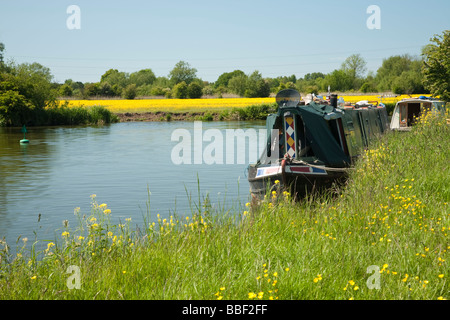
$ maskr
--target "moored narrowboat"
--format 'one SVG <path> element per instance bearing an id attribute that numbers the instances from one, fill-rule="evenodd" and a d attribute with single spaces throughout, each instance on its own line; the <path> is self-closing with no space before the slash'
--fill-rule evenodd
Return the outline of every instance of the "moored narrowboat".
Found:
<path id="1" fill-rule="evenodd" d="M 421 116 L 425 112 L 437 112 L 443 115 L 445 114 L 446 106 L 447 106 L 445 102 L 429 97 L 423 96 L 419 96 L 421 97 L 415 98 L 404 99 L 396 103 L 392 116 L 390 124 L 390 129 L 398 131 L 409 131 L 412 125 L 416 122 L 417 118 Z"/>
<path id="2" fill-rule="evenodd" d="M 385 106 L 372 104 L 360 104 L 353 106 L 337 106 L 337 95 L 331 95 L 330 102 L 324 101 L 301 101 L 301 96 L 296 90 L 288 89 L 279 92 L 276 97 L 278 108 L 276 113 L 268 115 L 266 122 L 267 138 L 266 148 L 256 163 L 248 166 L 248 179 L 252 196 L 258 199 L 262 199 L 268 190 L 272 188 L 278 179 L 281 186 L 290 188 L 292 195 L 302 196 L 315 190 L 331 187 L 332 183 L 346 176 L 348 170 L 365 147 L 369 147 L 369 141 L 388 131 L 388 118 Z"/>

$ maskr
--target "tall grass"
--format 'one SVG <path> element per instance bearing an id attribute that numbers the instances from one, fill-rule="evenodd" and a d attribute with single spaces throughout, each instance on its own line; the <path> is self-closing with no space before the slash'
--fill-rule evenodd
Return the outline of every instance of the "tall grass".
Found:
<path id="1" fill-rule="evenodd" d="M 75 209 L 80 225 L 72 231 L 68 227 L 58 231 L 62 234 L 40 251 L 21 243 L 15 256 L 8 255 L 5 248 L 1 254 L 0 283 L 0 297 L 4 299 L 306 299 L 444 299 L 450 298 L 449 285 L 450 181 L 448 171 L 450 128 L 442 118 L 435 118 L 430 114 L 423 117 L 410 133 L 388 133 L 366 151 L 350 175 L 347 185 L 323 195 L 311 197 L 293 203 L 290 195 L 279 186 L 258 207 L 247 204 L 238 212 L 214 212 L 207 201 L 197 206 L 189 216 L 163 219 L 157 215 L 140 228 L 132 229 L 130 220 L 115 225 L 111 223 L 112 211 L 93 196 L 91 212 L 83 213 Z M 81 289 L 69 289 L 66 282 L 71 274 L 67 272 L 70 265 L 76 265 L 81 273 Z"/>
<path id="2" fill-rule="evenodd" d="M 66 104 L 59 105 L 57 106 L 47 108 L 41 111 L 40 117 L 39 121 L 41 125 L 71 125 L 92 124 L 109 123 L 118 122 L 118 117 L 103 106 L 96 106 L 86 107 L 82 106 L 70 107 Z"/>

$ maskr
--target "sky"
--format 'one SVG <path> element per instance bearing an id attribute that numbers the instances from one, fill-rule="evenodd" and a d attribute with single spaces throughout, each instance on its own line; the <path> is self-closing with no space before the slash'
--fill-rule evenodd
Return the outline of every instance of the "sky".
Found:
<path id="1" fill-rule="evenodd" d="M 360 54 L 367 61 L 367 70 L 375 73 L 384 59 L 394 55 L 408 54 L 419 57 L 423 46 L 430 43 L 430 38 L 450 28 L 450 0 L 339 0 L 271 0 L 229 0 L 223 1 L 207 0 L 126 1 L 74 0 L 0 0 L 0 40 L 5 46 L 4 57 L 17 63 L 28 63 L 37 62 L 49 68 L 56 82 L 62 83 L 67 79 L 84 82 L 99 82 L 102 74 L 111 68 L 130 73 L 149 68 L 158 76 L 166 76 L 179 60 L 186 61 L 197 70 L 197 76 L 203 80 L 213 82 L 223 73 L 239 69 L 249 74 L 257 70 L 265 77 L 289 76 L 294 74 L 299 78 L 308 73 L 317 72 L 328 73 L 339 68 L 344 60 L 352 54 Z M 379 6 L 379 16 L 372 16 L 376 12 L 366 10 L 372 5 Z M 67 10 L 70 5 L 78 5 L 79 15 Z M 68 28 L 67 21 L 72 22 L 79 22 L 79 28 Z M 368 28 L 368 24 L 379 23 L 379 29 Z"/>

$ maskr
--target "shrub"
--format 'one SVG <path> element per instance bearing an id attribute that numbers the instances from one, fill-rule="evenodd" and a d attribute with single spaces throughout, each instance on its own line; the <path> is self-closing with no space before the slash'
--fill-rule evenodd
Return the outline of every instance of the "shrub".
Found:
<path id="1" fill-rule="evenodd" d="M 186 83 L 187 82 L 182 81 L 173 87 L 173 92 L 172 96 L 178 99 L 184 99 L 188 97 L 188 87 Z"/>
<path id="2" fill-rule="evenodd" d="M 165 95 L 165 93 L 164 89 L 160 86 L 154 86 L 156 87 L 152 87 L 150 91 L 150 94 L 154 96 L 161 96 Z"/>
<path id="3" fill-rule="evenodd" d="M 193 82 L 189 84 L 187 88 L 187 96 L 192 99 L 201 98 L 203 94 L 202 88 L 197 82 Z"/>
<path id="4" fill-rule="evenodd" d="M 132 100 L 133 99 L 135 98 L 137 94 L 136 85 L 134 84 L 129 84 L 123 91 L 123 98 Z"/>
<path id="5" fill-rule="evenodd" d="M 376 88 L 375 87 L 372 83 L 366 82 L 360 87 L 360 91 L 364 93 L 372 92 L 376 92 Z"/>

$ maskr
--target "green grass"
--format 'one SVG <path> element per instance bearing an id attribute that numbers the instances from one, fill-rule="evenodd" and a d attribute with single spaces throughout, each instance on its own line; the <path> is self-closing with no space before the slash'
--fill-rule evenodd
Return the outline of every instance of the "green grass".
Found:
<path id="1" fill-rule="evenodd" d="M 275 198 L 271 193 L 261 205 L 244 207 L 240 212 L 214 212 L 206 201 L 187 218 L 173 217 L 163 220 L 157 217 L 134 231 L 129 220 L 118 226 L 111 224 L 108 211 L 93 196 L 91 212 L 78 212 L 79 227 L 56 239 L 47 251 L 32 250 L 29 244 L 19 249 L 19 256 L 10 256 L 3 250 L 0 273 L 0 297 L 6 299 L 278 299 L 450 299 L 449 285 L 450 215 L 449 208 L 450 192 L 448 170 L 450 128 L 443 119 L 426 117 L 408 133 L 389 133 L 376 142 L 361 158 L 352 172 L 346 185 L 325 195 L 310 197 L 294 204 L 288 194 L 279 189 Z M 71 264 L 80 268 L 81 289 L 69 289 L 66 282 L 71 274 L 66 272 Z M 377 277 L 380 287 L 370 289 L 367 284 Z M 376 272 L 367 272 L 368 268 L 378 268 Z"/>

